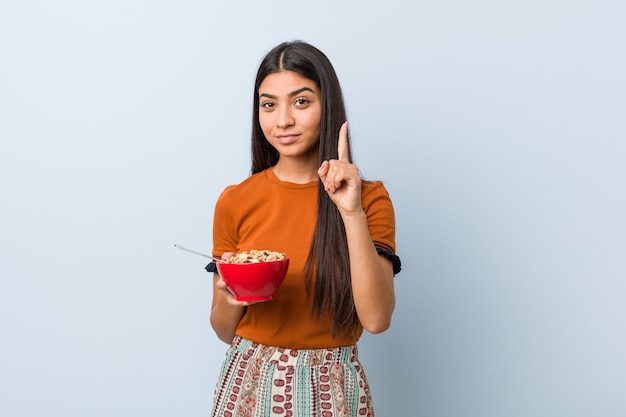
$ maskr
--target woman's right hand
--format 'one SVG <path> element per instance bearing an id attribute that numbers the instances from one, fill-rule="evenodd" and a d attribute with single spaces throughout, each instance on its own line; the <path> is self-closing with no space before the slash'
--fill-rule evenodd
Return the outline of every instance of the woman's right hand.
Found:
<path id="1" fill-rule="evenodd" d="M 263 301 L 257 301 L 249 302 L 236 300 L 234 296 L 227 287 L 226 282 L 218 275 L 218 279 L 215 284 L 216 288 L 221 291 L 227 302 L 229 306 L 238 307 L 245 307 Z M 221 257 L 222 260 L 225 260 L 233 256 L 233 252 L 225 252 Z"/>
<path id="2" fill-rule="evenodd" d="M 227 287 L 226 283 L 218 274 L 218 278 L 215 284 L 217 290 L 221 291 L 222 296 L 227 300 L 228 305 L 235 307 L 245 307 L 253 303 L 242 301 L 236 300 L 234 296 Z M 226 260 L 232 256 L 233 256 L 233 252 L 225 252 L 221 257 L 222 260 Z"/>
<path id="3" fill-rule="evenodd" d="M 249 303 L 236 300 L 234 296 L 228 289 L 224 280 L 220 277 L 218 273 L 214 273 L 214 289 L 212 307 L 210 320 L 213 328 L 219 338 L 226 343 L 229 344 L 234 337 L 236 328 L 244 312 L 245 308 Z M 226 252 L 221 257 L 222 260 L 226 260 L 234 254 L 231 252 Z"/>
<path id="4" fill-rule="evenodd" d="M 216 283 L 216 288 L 221 291 L 222 296 L 224 297 L 228 305 L 235 307 L 238 306 L 245 307 L 251 303 L 236 300 L 232 293 L 229 291 L 225 282 L 223 279 L 219 278 Z"/>

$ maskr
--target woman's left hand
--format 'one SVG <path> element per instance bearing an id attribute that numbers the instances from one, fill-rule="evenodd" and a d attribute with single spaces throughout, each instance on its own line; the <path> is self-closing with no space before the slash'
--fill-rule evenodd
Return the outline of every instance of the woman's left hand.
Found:
<path id="1" fill-rule="evenodd" d="M 362 212 L 361 197 L 361 180 L 358 169 L 354 164 L 350 163 L 348 156 L 348 123 L 344 122 L 339 132 L 338 151 L 338 160 L 333 159 L 324 161 L 318 170 L 318 174 L 324 185 L 326 191 L 343 216 Z"/>

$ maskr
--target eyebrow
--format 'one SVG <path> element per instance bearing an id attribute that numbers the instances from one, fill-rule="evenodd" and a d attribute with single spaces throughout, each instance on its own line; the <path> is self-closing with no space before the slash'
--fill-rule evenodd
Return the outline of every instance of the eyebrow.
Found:
<path id="1" fill-rule="evenodd" d="M 301 93 L 305 91 L 310 91 L 308 92 L 314 93 L 314 92 L 311 88 L 307 87 L 304 87 L 289 93 L 289 97 L 292 97 Z M 259 94 L 259 98 L 264 97 L 266 97 L 272 99 L 276 99 L 277 97 L 273 95 L 265 93 Z"/>

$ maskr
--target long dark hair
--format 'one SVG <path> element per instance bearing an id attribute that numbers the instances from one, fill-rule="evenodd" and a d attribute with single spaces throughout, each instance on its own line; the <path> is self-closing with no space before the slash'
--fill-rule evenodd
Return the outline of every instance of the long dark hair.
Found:
<path id="1" fill-rule="evenodd" d="M 269 143 L 262 132 L 259 120 L 259 86 L 268 75 L 283 71 L 292 71 L 315 82 L 321 91 L 322 103 L 319 149 L 320 164 L 325 160 L 338 158 L 338 137 L 340 128 L 346 119 L 346 112 L 341 88 L 333 66 L 324 53 L 307 43 L 299 41 L 282 43 L 271 50 L 262 61 L 257 72 L 253 100 L 252 137 L 252 174 L 260 172 L 276 164 L 280 155 Z M 318 186 L 318 214 L 316 227 L 305 269 L 307 290 L 313 289 L 313 301 L 312 314 L 331 319 L 333 336 L 355 336 L 361 327 L 354 305 L 352 291 L 347 240 L 343 221 L 336 206 L 328 196 L 320 180 Z M 348 146 L 349 161 L 353 161 L 349 145 Z"/>

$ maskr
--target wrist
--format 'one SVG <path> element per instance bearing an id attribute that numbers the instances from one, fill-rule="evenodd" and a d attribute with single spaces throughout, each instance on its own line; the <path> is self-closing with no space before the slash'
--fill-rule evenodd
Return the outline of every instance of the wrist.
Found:
<path id="1" fill-rule="evenodd" d="M 351 222 L 359 222 L 363 221 L 367 222 L 367 218 L 362 208 L 352 211 L 346 211 L 340 210 L 340 214 L 344 222 L 344 223 Z"/>

